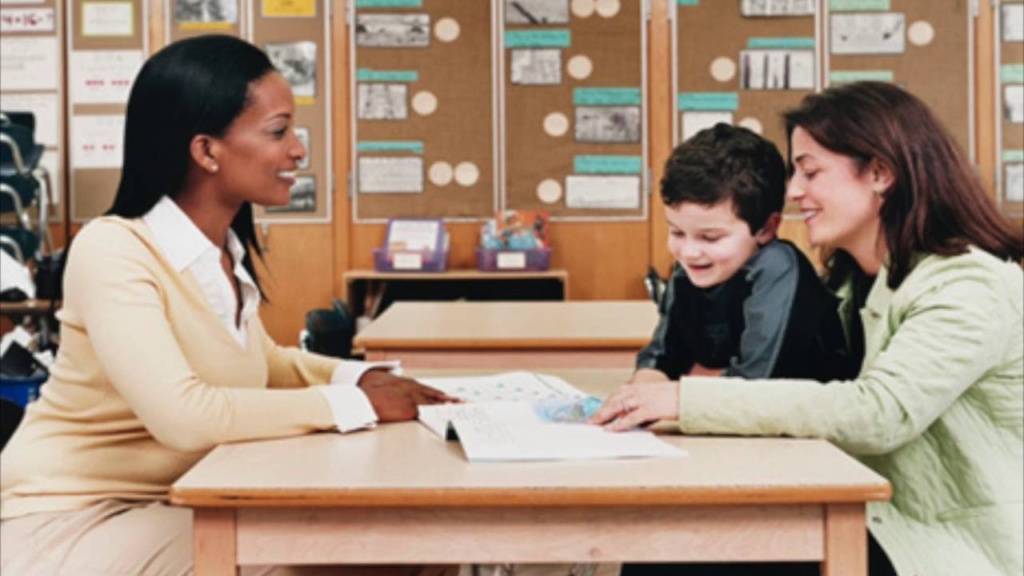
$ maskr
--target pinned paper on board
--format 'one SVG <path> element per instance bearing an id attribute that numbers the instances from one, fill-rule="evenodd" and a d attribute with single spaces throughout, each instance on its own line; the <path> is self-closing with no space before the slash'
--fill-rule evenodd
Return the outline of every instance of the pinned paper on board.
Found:
<path id="1" fill-rule="evenodd" d="M 831 15 L 831 53 L 837 55 L 868 55 L 901 54 L 905 52 L 905 42 L 906 34 L 904 13 L 845 13 Z"/>

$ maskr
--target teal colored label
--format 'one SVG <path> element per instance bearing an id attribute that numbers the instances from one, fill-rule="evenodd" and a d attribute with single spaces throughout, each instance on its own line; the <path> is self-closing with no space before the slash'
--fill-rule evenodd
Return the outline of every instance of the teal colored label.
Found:
<path id="1" fill-rule="evenodd" d="M 578 106 L 593 105 L 601 106 L 624 105 L 641 105 L 641 90 L 638 88 L 630 88 L 620 87 L 618 88 L 578 88 L 574 89 L 573 98 L 574 105 Z"/>
<path id="2" fill-rule="evenodd" d="M 829 83 L 834 85 L 862 81 L 894 82 L 894 73 L 889 70 L 836 70 L 829 73 Z"/>
<path id="3" fill-rule="evenodd" d="M 418 72 L 405 70 L 376 70 L 361 68 L 357 70 L 356 77 L 357 81 L 368 82 L 414 82 L 418 81 Z"/>
<path id="4" fill-rule="evenodd" d="M 569 29 L 553 29 L 551 30 L 506 30 L 504 36 L 505 46 L 509 48 L 530 48 L 535 47 L 566 48 L 571 45 L 571 35 Z"/>
<path id="5" fill-rule="evenodd" d="M 678 5 L 683 6 L 695 6 L 699 5 L 699 0 L 677 0 Z"/>
<path id="6" fill-rule="evenodd" d="M 1012 149 L 1010 150 L 1004 150 L 1002 154 L 1003 162 L 1024 162 L 1024 150 L 1018 149 Z"/>
<path id="7" fill-rule="evenodd" d="M 734 92 L 692 92 L 680 94 L 678 98 L 678 110 L 719 111 L 736 111 L 739 106 L 739 101 L 738 94 Z"/>
<path id="8" fill-rule="evenodd" d="M 830 0 L 829 7 L 831 11 L 882 11 L 884 12 L 891 11 L 891 4 L 890 0 Z"/>
<path id="9" fill-rule="evenodd" d="M 357 152 L 394 152 L 398 151 L 411 152 L 421 155 L 424 151 L 424 145 L 422 141 L 359 141 L 357 144 Z"/>
<path id="10" fill-rule="evenodd" d="M 356 8 L 422 8 L 422 0 L 356 0 Z"/>
<path id="11" fill-rule="evenodd" d="M 642 158 L 638 156 L 620 155 L 577 155 L 574 159 L 574 172 L 578 174 L 641 174 L 643 166 Z"/>
<path id="12" fill-rule="evenodd" d="M 1024 64 L 1005 64 L 1000 67 L 1000 78 L 1003 83 L 1024 83 Z"/>
<path id="13" fill-rule="evenodd" d="M 748 39 L 747 47 L 750 49 L 814 49 L 816 40 L 812 37 L 754 37 Z"/>

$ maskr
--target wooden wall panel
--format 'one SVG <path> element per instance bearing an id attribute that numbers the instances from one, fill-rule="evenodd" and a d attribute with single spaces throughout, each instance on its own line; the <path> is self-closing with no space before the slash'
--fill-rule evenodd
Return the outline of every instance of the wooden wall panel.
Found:
<path id="1" fill-rule="evenodd" d="M 257 265 L 257 272 L 265 292 L 270 301 L 261 307 L 261 317 L 269 334 L 281 345 L 297 345 L 299 331 L 303 328 L 305 313 L 310 309 L 329 306 L 334 292 L 332 259 L 333 235 L 330 224 L 309 224 L 305 225 L 270 225 L 268 234 L 261 240 L 267 250 L 264 255 L 265 265 Z"/>

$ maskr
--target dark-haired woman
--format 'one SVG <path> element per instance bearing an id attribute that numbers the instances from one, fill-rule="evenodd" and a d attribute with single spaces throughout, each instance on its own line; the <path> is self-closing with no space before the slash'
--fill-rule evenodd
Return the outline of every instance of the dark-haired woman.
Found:
<path id="1" fill-rule="evenodd" d="M 872 539 L 871 575 L 895 572 L 900 575 L 1021 574 L 1024 569 L 1024 278 L 1020 264 L 1024 250 L 1022 235 L 999 212 L 949 133 L 921 101 L 893 84 L 859 82 L 808 96 L 800 107 L 785 114 L 790 143 L 791 178 L 788 197 L 798 204 L 813 244 L 833 249 L 831 281 L 841 284 L 848 337 L 865 352 L 859 377 L 822 386 L 812 381 L 684 377 L 677 383 L 628 385 L 613 393 L 594 419 L 618 430 L 656 419 L 677 420 L 685 433 L 772 435 L 825 438 L 854 455 L 888 479 L 894 488 L 891 502 L 868 504 L 868 526 Z M 777 574 L 804 574 L 795 568 Z M 728 574 L 746 574 L 736 566 Z M 681 565 L 676 574 L 691 574 Z"/>
<path id="2" fill-rule="evenodd" d="M 0 568 L 5 575 L 185 575 L 192 570 L 191 511 L 165 505 L 170 484 L 219 443 L 286 436 L 333 429 L 348 431 L 415 417 L 417 404 L 448 401 L 444 394 L 365 363 L 346 362 L 277 346 L 264 331 L 257 310 L 262 297 L 251 256 L 258 253 L 251 204 L 286 205 L 297 165 L 306 152 L 293 130 L 295 108 L 291 89 L 260 49 L 230 36 L 206 36 L 174 43 L 153 56 L 141 69 L 128 101 L 122 178 L 111 211 L 83 228 L 70 251 L 60 320 L 62 341 L 50 378 L 3 453 L 0 468 Z"/>

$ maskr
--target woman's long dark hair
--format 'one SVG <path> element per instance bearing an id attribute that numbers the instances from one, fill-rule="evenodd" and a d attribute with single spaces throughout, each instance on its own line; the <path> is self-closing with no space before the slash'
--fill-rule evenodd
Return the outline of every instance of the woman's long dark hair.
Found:
<path id="1" fill-rule="evenodd" d="M 134 82 L 127 105 L 122 174 L 115 199 L 107 214 L 130 218 L 145 215 L 164 195 L 173 198 L 183 191 L 190 163 L 190 143 L 197 134 L 221 137 L 234 119 L 240 115 L 248 102 L 250 85 L 275 69 L 266 54 L 256 47 L 235 37 L 223 35 L 208 35 L 178 41 L 157 52 L 145 63 Z M 231 223 L 232 229 L 246 248 L 243 265 L 259 287 L 259 282 L 253 266 L 252 253 L 262 258 L 262 250 L 256 239 L 251 203 L 245 202 Z"/>
<path id="2" fill-rule="evenodd" d="M 889 254 L 888 287 L 896 289 L 912 270 L 915 253 L 929 253 L 947 256 L 961 254 L 974 245 L 1002 259 L 1020 261 L 1024 255 L 1024 234 L 1013 227 L 986 192 L 979 177 L 948 131 L 921 100 L 895 85 L 879 82 L 858 82 L 830 89 L 806 97 L 798 108 L 785 112 L 784 117 L 790 141 L 795 127 L 801 127 L 818 143 L 830 151 L 849 157 L 863 170 L 873 158 L 890 170 L 894 178 L 891 188 L 885 193 L 880 215 Z M 837 249 L 830 272 L 834 276 L 853 262 L 850 256 Z"/>

